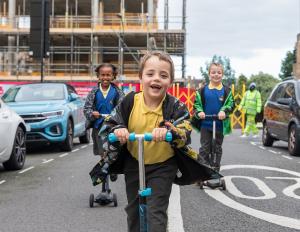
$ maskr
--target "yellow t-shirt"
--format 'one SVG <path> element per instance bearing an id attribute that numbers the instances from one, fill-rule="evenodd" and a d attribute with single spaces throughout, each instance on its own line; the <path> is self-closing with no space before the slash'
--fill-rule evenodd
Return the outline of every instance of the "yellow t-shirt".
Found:
<path id="1" fill-rule="evenodd" d="M 136 94 L 134 98 L 134 104 L 129 118 L 128 127 L 129 132 L 134 132 L 137 134 L 142 134 L 148 132 L 152 132 L 154 128 L 158 127 L 160 122 L 163 121 L 162 106 L 163 100 L 160 104 L 156 109 L 152 110 L 146 106 L 144 101 L 143 92 L 139 92 L 141 93 Z M 173 156 L 174 152 L 169 143 L 165 142 L 144 142 L 144 154 L 145 164 L 151 164 L 163 162 L 167 160 Z M 130 153 L 138 160 L 138 141 L 130 142 L 127 143 L 127 147 Z"/>

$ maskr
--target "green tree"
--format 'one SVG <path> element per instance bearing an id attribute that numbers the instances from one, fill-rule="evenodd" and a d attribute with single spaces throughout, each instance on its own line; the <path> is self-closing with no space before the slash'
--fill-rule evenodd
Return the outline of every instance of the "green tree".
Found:
<path id="1" fill-rule="evenodd" d="M 293 66 L 294 63 L 296 63 L 296 50 L 292 51 L 294 52 L 289 51 L 286 53 L 286 57 L 282 60 L 281 65 L 281 71 L 279 75 L 280 78 L 283 79 L 292 76 Z"/>
<path id="2" fill-rule="evenodd" d="M 248 81 L 246 86 L 248 89 L 248 87 L 253 81 L 256 85 L 256 89 L 260 91 L 261 95 L 262 102 L 262 106 L 264 106 L 265 103 L 271 92 L 274 87 L 280 80 L 272 76 L 272 75 L 261 72 L 259 72 L 259 73 L 255 75 L 251 75 L 251 76 Z"/>
<path id="3" fill-rule="evenodd" d="M 232 68 L 231 66 L 230 59 L 227 57 L 223 57 L 215 55 L 211 58 L 213 59 L 210 61 L 205 62 L 205 67 L 200 67 L 200 71 L 203 78 L 204 78 L 207 84 L 209 81 L 209 77 L 208 73 L 209 67 L 211 63 L 219 63 L 223 65 L 224 71 L 223 83 L 227 84 L 228 85 L 235 84 L 235 72 Z"/>

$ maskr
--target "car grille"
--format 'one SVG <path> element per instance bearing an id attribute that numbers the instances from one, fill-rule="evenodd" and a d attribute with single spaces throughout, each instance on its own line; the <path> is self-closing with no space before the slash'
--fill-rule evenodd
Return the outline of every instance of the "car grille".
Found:
<path id="1" fill-rule="evenodd" d="M 43 141 L 47 141 L 44 137 L 39 134 L 31 133 L 30 133 L 26 135 L 26 142 Z"/>
<path id="2" fill-rule="evenodd" d="M 30 114 L 26 115 L 21 115 L 21 116 L 24 120 L 27 123 L 31 123 L 40 122 L 46 119 L 46 117 L 41 114 Z"/>

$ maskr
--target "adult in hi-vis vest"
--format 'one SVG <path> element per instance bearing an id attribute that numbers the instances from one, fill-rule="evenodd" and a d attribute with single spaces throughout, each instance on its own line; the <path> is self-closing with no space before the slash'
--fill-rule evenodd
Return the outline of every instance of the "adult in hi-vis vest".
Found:
<path id="1" fill-rule="evenodd" d="M 249 136 L 252 131 L 252 133 L 254 138 L 258 136 L 258 129 L 256 126 L 255 118 L 257 114 L 261 112 L 262 103 L 261 102 L 261 96 L 260 92 L 256 89 L 256 85 L 253 81 L 249 86 L 249 90 L 246 91 L 239 106 L 239 110 L 244 110 L 246 115 L 246 129 L 245 127 L 244 134 L 240 137 L 245 137 Z"/>

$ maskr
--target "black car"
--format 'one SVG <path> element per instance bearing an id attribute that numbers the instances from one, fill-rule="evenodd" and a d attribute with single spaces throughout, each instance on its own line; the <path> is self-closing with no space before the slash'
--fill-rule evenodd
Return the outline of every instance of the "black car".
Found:
<path id="1" fill-rule="evenodd" d="M 293 77 L 286 79 L 280 83 L 275 86 L 266 103 L 264 107 L 263 131 L 262 140 L 264 146 L 272 146 L 274 141 L 278 140 L 287 141 L 288 143 L 288 150 L 291 155 L 298 156 L 300 155 L 300 81 Z"/>

